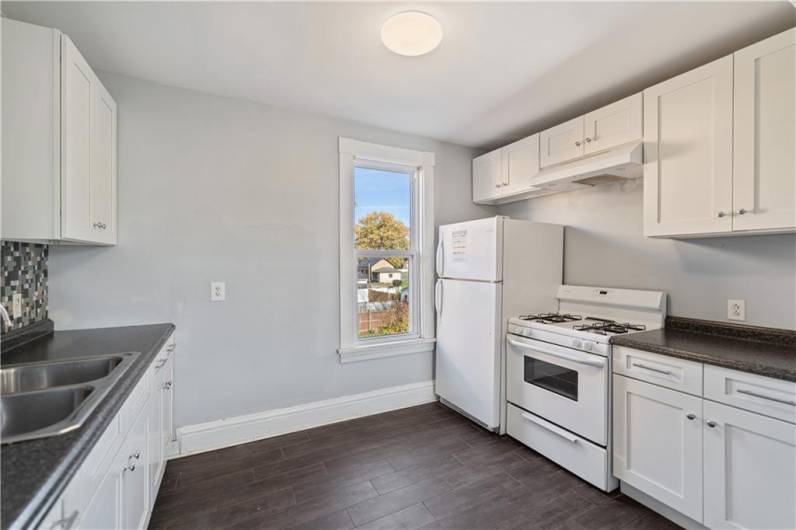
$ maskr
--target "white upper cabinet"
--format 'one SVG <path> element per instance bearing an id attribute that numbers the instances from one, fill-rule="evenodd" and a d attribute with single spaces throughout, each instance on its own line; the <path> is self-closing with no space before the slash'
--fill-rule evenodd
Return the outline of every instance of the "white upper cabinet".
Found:
<path id="1" fill-rule="evenodd" d="M 643 134 L 642 127 L 642 94 L 639 93 L 589 113 L 584 116 L 584 132 L 583 145 L 585 154 L 597 153 L 606 149 L 641 139 Z"/>
<path id="2" fill-rule="evenodd" d="M 690 237 L 730 234 L 791 232 L 796 230 L 796 63 L 796 29 L 791 29 L 653 87 L 644 91 L 644 129 L 645 151 L 644 182 L 644 232 L 648 237 Z"/>
<path id="3" fill-rule="evenodd" d="M 503 148 L 503 178 L 502 195 L 511 195 L 531 190 L 530 181 L 539 171 L 539 135 L 536 134 L 511 144 Z"/>
<path id="4" fill-rule="evenodd" d="M 551 193 L 530 185 L 531 180 L 539 173 L 539 133 L 528 137 L 473 159 L 473 201 L 482 204 L 495 204 L 509 202 Z"/>
<path id="5" fill-rule="evenodd" d="M 117 239 L 117 107 L 113 99 L 70 39 L 59 31 L 2 18 L 2 75 L 16 82 L 4 86 L 3 97 L 2 239 L 40 242 L 67 242 L 97 244 L 115 244 Z"/>
<path id="6" fill-rule="evenodd" d="M 733 230 L 771 230 L 796 228 L 796 27 L 734 53 L 734 147 L 733 170 Z"/>
<path id="7" fill-rule="evenodd" d="M 473 189 L 473 199 L 475 203 L 492 201 L 500 195 L 500 189 L 502 185 L 502 150 L 497 150 L 485 154 L 473 159 L 472 167 Z"/>
<path id="8" fill-rule="evenodd" d="M 791 529 L 796 527 L 796 428 L 793 424 L 705 400 L 704 405 L 705 428 L 704 433 L 704 524 L 710 529 Z"/>
<path id="9" fill-rule="evenodd" d="M 540 133 L 540 166 L 544 168 L 605 150 L 628 142 L 642 140 L 642 95 L 639 93 L 608 105 L 584 115 L 546 130 Z"/>
<path id="10" fill-rule="evenodd" d="M 647 236 L 708 234 L 732 231 L 732 139 L 733 69 L 732 56 L 728 56 L 644 90 L 644 231 Z"/>
<path id="11" fill-rule="evenodd" d="M 545 167 L 583 156 L 584 151 L 583 142 L 584 122 L 583 117 L 579 117 L 546 130 L 540 133 L 540 143 L 541 147 L 540 158 L 540 163 L 541 167 Z"/>

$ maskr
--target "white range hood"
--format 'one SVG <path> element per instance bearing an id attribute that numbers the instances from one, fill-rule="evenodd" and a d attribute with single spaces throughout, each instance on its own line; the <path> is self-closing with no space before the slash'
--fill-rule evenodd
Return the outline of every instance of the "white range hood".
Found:
<path id="1" fill-rule="evenodd" d="M 569 191 L 593 186 L 607 182 L 638 178 L 642 175 L 643 155 L 643 142 L 636 141 L 618 146 L 601 153 L 586 156 L 570 162 L 549 167 L 544 169 L 531 180 L 530 184 L 535 187 L 552 191 Z"/>

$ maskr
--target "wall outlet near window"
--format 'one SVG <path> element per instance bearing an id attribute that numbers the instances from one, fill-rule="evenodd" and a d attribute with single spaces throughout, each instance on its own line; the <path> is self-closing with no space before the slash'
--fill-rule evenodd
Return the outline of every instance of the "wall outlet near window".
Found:
<path id="1" fill-rule="evenodd" d="M 16 319 L 22 317 L 22 293 L 15 293 L 12 297 L 12 318 Z"/>
<path id="2" fill-rule="evenodd" d="M 226 293 L 225 282 L 211 282 L 210 286 L 211 290 L 210 301 L 225 301 L 226 297 Z"/>
<path id="3" fill-rule="evenodd" d="M 739 299 L 729 299 L 727 302 L 727 319 L 734 320 L 745 321 L 745 300 Z"/>

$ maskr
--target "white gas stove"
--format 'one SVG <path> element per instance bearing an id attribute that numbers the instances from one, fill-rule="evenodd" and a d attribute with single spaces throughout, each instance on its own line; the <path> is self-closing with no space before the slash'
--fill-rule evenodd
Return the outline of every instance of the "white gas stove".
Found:
<path id="1" fill-rule="evenodd" d="M 610 337 L 660 328 L 665 318 L 665 294 L 661 292 L 564 285 L 558 289 L 559 312 L 518 316 L 509 320 L 506 351 L 507 407 L 507 433 L 595 485 L 607 491 L 615 489 L 618 483 L 610 471 L 610 426 L 611 352 Z"/>

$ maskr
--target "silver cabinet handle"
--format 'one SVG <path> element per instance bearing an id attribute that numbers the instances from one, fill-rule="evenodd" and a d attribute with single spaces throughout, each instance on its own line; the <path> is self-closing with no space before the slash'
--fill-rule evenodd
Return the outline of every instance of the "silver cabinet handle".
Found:
<path id="1" fill-rule="evenodd" d="M 690 413 L 686 415 L 686 418 L 689 420 L 693 420 L 697 417 L 696 416 L 694 413 Z"/>
<path id="2" fill-rule="evenodd" d="M 709 420 L 705 422 L 710 428 L 714 428 L 718 425 L 717 424 L 715 421 Z"/>
<path id="3" fill-rule="evenodd" d="M 592 142 L 592 138 L 588 137 L 587 136 L 584 140 L 585 143 L 589 143 Z"/>
<path id="4" fill-rule="evenodd" d="M 170 389 L 172 385 L 172 381 L 166 381 L 168 382 L 164 383 L 163 388 L 165 390 L 170 390 Z"/>
<path id="5" fill-rule="evenodd" d="M 743 208 L 739 208 L 736 213 L 739 215 L 743 215 L 748 212 L 747 211 L 747 210 Z"/>
<path id="6" fill-rule="evenodd" d="M 167 347 L 167 351 L 169 352 L 173 352 L 175 350 L 176 344 L 171 344 Z"/>
<path id="7" fill-rule="evenodd" d="M 576 141 L 575 140 L 574 145 L 579 147 L 580 146 L 582 145 L 582 142 L 578 141 Z"/>
<path id="8" fill-rule="evenodd" d="M 720 211 L 717 213 L 717 217 L 722 218 L 728 215 L 727 214 L 727 213 L 723 211 Z"/>
<path id="9" fill-rule="evenodd" d="M 129 460 L 128 461 L 123 470 L 123 473 L 127 471 L 133 472 L 135 469 L 135 463 Z"/>
<path id="10" fill-rule="evenodd" d="M 743 389 L 736 390 L 739 394 L 743 394 L 762 399 L 764 399 L 787 405 L 796 406 L 796 401 L 790 400 L 759 394 L 755 392 Z"/>
<path id="11" fill-rule="evenodd" d="M 51 529 L 70 530 L 73 526 L 79 514 L 79 510 L 75 510 L 69 517 L 63 518 L 57 521 L 52 524 Z"/>
<path id="12" fill-rule="evenodd" d="M 140 459 L 141 454 L 140 451 L 136 451 L 132 456 L 133 458 L 137 460 Z"/>
<path id="13" fill-rule="evenodd" d="M 167 361 L 167 359 L 160 359 L 155 366 L 156 369 L 158 369 L 165 365 Z"/>
<path id="14" fill-rule="evenodd" d="M 96 222 L 92 224 L 93 227 L 99 229 L 101 228 L 101 223 L 97 222 Z"/>
<path id="15" fill-rule="evenodd" d="M 671 371 L 657 368 L 638 363 L 632 363 L 632 366 L 644 369 L 663 374 L 664 375 L 671 375 Z"/>

